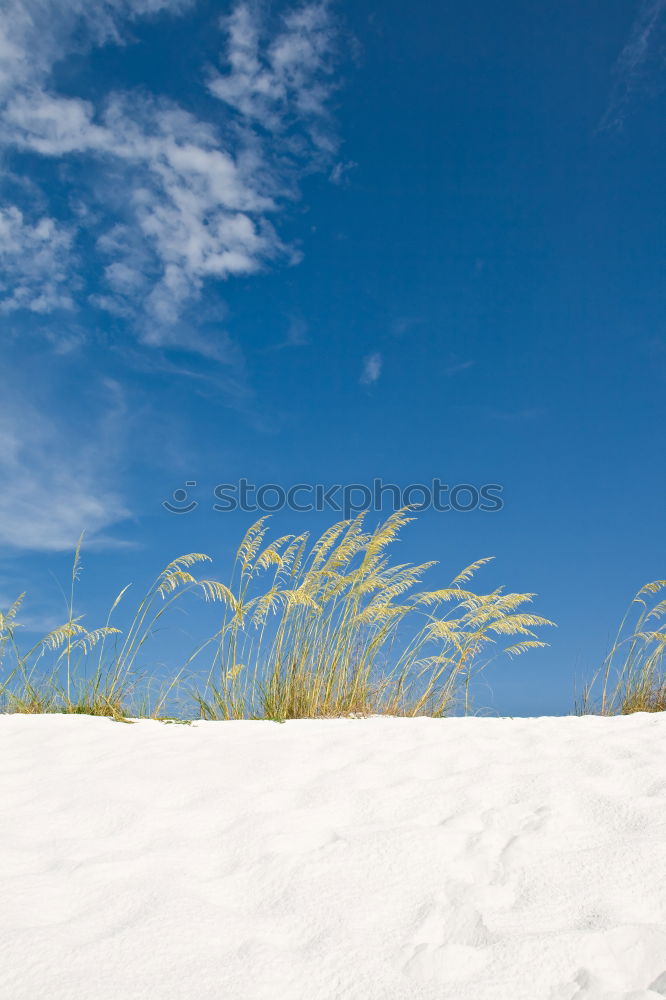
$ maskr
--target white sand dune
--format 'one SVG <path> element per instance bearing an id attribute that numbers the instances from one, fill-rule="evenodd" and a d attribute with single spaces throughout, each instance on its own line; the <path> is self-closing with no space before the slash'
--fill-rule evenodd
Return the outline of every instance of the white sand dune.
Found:
<path id="1" fill-rule="evenodd" d="M 207 723 L 185 726 L 143 721 L 131 726 L 82 716 L 0 717 L 0 997 L 7 1000 L 408 1000 L 655 1000 L 666 995 L 666 715 L 641 714 L 623 718 L 449 719 Z"/>

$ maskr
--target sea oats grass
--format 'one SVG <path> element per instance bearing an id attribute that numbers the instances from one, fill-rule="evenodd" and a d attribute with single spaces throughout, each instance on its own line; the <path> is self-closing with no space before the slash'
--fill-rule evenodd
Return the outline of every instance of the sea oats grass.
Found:
<path id="1" fill-rule="evenodd" d="M 461 572 L 445 590 L 421 591 L 422 576 L 435 564 L 392 563 L 388 554 L 401 529 L 413 519 L 401 509 L 373 530 L 365 530 L 365 513 L 334 525 L 312 543 L 307 534 L 267 540 L 267 518 L 262 518 L 249 529 L 238 550 L 225 619 L 219 632 L 210 641 L 215 647 L 206 685 L 194 693 L 202 718 L 311 718 L 375 714 L 443 716 L 455 709 L 462 695 L 469 708 L 469 682 L 485 653 L 492 649 L 514 655 L 545 645 L 533 630 L 552 623 L 523 609 L 533 594 L 474 593 L 465 586 L 488 559 L 479 560 Z"/>
<path id="2" fill-rule="evenodd" d="M 125 587 L 114 601 L 103 626 L 89 630 L 75 612 L 75 588 L 81 572 L 81 544 L 76 548 L 65 622 L 23 653 L 17 644 L 21 598 L 0 619 L 0 700 L 5 711 L 82 713 L 120 718 L 132 716 L 198 716 L 205 719 L 267 719 L 320 718 L 377 714 L 442 716 L 459 709 L 470 710 L 470 681 L 489 659 L 503 652 L 511 657 L 545 645 L 535 630 L 553 623 L 526 610 L 534 594 L 471 591 L 469 582 L 489 560 L 479 559 L 457 575 L 445 589 L 422 590 L 422 578 L 435 564 L 394 563 L 389 556 L 401 530 L 413 519 L 401 509 L 371 531 L 365 527 L 366 514 L 334 524 L 312 543 L 307 533 L 268 540 L 268 518 L 262 518 L 249 528 L 238 549 L 229 585 L 195 575 L 196 569 L 210 558 L 198 552 L 179 557 L 164 568 L 140 602 L 125 632 L 110 623 L 129 588 Z M 169 610 L 189 592 L 222 607 L 222 618 L 216 631 L 197 646 L 168 682 L 159 681 L 146 669 L 146 646 Z M 182 698 L 179 712 L 172 711 L 175 696 Z"/>
<path id="3" fill-rule="evenodd" d="M 192 590 L 198 590 L 206 600 L 220 599 L 222 584 L 196 578 L 188 571 L 196 564 L 210 559 L 203 554 L 190 554 L 173 561 L 159 575 L 139 604 L 125 634 L 111 623 L 112 617 L 131 586 L 126 586 L 113 601 L 104 626 L 89 630 L 82 623 L 82 616 L 75 614 L 75 592 L 81 568 L 81 538 L 75 552 L 71 577 L 66 620 L 25 651 L 19 646 L 20 612 L 25 595 L 21 595 L 5 613 L 0 612 L 0 711 L 30 714 L 55 713 L 96 715 L 118 719 L 133 717 L 159 717 L 181 682 L 181 671 L 166 681 L 150 675 L 138 667 L 138 658 L 163 616 L 176 600 Z"/>
<path id="4" fill-rule="evenodd" d="M 666 580 L 658 580 L 645 584 L 636 594 L 622 620 L 611 648 L 601 666 L 584 688 L 576 706 L 577 714 L 619 715 L 640 712 L 666 712 L 666 674 L 664 670 L 664 655 L 666 648 Z"/>

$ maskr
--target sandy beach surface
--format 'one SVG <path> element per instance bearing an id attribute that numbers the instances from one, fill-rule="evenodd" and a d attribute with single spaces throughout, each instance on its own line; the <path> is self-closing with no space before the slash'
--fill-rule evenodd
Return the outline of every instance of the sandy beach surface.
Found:
<path id="1" fill-rule="evenodd" d="M 5 1000 L 472 1000 L 657 1000 L 666 996 L 666 715 L 639 714 L 622 718 L 454 719 L 387 719 L 169 724 L 144 720 L 130 725 L 97 718 L 66 716 L 0 716 L 0 997 Z"/>

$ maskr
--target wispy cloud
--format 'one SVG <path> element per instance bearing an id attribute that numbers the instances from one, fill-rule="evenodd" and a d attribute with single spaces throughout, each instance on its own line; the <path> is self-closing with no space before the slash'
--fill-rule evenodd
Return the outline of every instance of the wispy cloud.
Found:
<path id="1" fill-rule="evenodd" d="M 360 384 L 369 385 L 374 383 L 380 378 L 383 364 L 383 359 L 381 353 L 376 352 L 369 355 L 364 359 L 362 369 L 360 380 Z"/>
<path id="2" fill-rule="evenodd" d="M 450 377 L 463 372 L 475 366 L 476 362 L 470 359 L 466 360 L 460 359 L 457 355 L 451 354 L 448 362 L 444 369 L 444 374 Z"/>
<path id="3" fill-rule="evenodd" d="M 394 319 L 391 324 L 391 332 L 394 337 L 400 338 L 422 325 L 424 319 L 414 316 L 399 316 Z"/>
<path id="4" fill-rule="evenodd" d="M 303 317 L 298 315 L 292 315 L 289 320 L 285 345 L 291 347 L 299 347 L 308 345 L 310 343 L 309 334 L 309 325 Z"/>
<path id="5" fill-rule="evenodd" d="M 310 344 L 309 330 L 309 325 L 305 319 L 299 314 L 292 314 L 288 319 L 286 334 L 282 340 L 265 349 L 268 351 L 276 351 L 288 348 L 296 348 L 306 346 Z"/>
<path id="6" fill-rule="evenodd" d="M 90 544 L 99 546 L 119 544 L 106 534 L 107 529 L 129 516 L 125 503 L 110 481 L 110 469 L 117 454 L 125 412 L 122 391 L 115 381 L 105 380 L 100 389 L 105 404 L 103 417 L 81 434 L 53 419 L 46 419 L 24 401 L 19 404 L 4 387 L 0 409 L 0 479 L 3 485 L 0 495 L 0 545 L 12 549 L 58 551 L 71 549 L 84 529 Z"/>
<path id="7" fill-rule="evenodd" d="M 63 624 L 67 619 L 67 611 L 61 609 L 59 615 L 54 608 L 30 601 L 30 594 L 26 592 L 26 596 L 20 607 L 17 622 L 19 629 L 17 633 L 19 647 L 23 635 L 38 635 L 43 636 Z M 17 586 L 14 591 L 7 590 L 0 592 L 0 611 L 6 612 L 13 604 L 23 591 Z M 3 581 L 6 588 L 8 585 L 7 581 Z"/>
<path id="8" fill-rule="evenodd" d="M 649 84 L 654 62 L 659 61 L 659 71 L 663 67 L 664 59 L 663 41 L 659 44 L 659 35 L 663 30 L 666 11 L 666 0 L 642 0 L 628 40 L 621 52 L 614 67 L 615 81 L 607 109 L 599 125 L 599 131 L 609 131 L 621 128 L 624 123 L 632 95 Z"/>
<path id="9" fill-rule="evenodd" d="M 12 0 L 0 49 L 8 57 L 0 84 L 2 143 L 8 155 L 36 154 L 48 161 L 79 163 L 87 159 L 93 166 L 94 184 L 79 176 L 75 188 L 65 192 L 77 207 L 65 219 L 53 215 L 30 216 L 25 205 L 6 205 L 1 216 L 14 250 L 4 250 L 0 228 L 0 265 L 7 265 L 2 309 L 70 310 L 83 300 L 128 322 L 144 342 L 161 347 L 179 345 L 215 356 L 181 319 L 188 306 L 200 297 L 206 283 L 251 274 L 278 260 L 295 262 L 299 254 L 281 239 L 273 221 L 298 195 L 299 178 L 312 170 L 328 169 L 337 145 L 328 107 L 334 85 L 336 30 L 327 3 L 310 3 L 288 11 L 271 36 L 254 6 L 241 2 L 221 24 L 221 67 L 204 81 L 210 93 L 221 102 L 217 120 L 205 121 L 159 95 L 112 92 L 97 104 L 49 90 L 53 63 L 80 48 L 106 42 L 121 44 L 130 20 L 162 12 L 183 13 L 188 0 L 108 0 L 101 6 L 78 1 Z M 96 250 L 85 290 L 77 270 L 77 238 L 84 235 Z M 11 275 L 25 271 L 27 279 L 16 289 Z"/>
<path id="10" fill-rule="evenodd" d="M 349 176 L 358 165 L 354 160 L 347 161 L 338 161 L 333 167 L 329 175 L 330 181 L 339 186 L 345 186 L 349 181 Z"/>

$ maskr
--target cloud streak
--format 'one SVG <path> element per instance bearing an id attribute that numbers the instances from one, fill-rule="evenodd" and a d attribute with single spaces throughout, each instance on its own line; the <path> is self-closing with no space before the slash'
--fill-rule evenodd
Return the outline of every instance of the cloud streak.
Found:
<path id="1" fill-rule="evenodd" d="M 609 131 L 621 129 L 624 123 L 631 98 L 636 91 L 645 87 L 649 78 L 650 67 L 656 58 L 663 65 L 663 48 L 658 45 L 657 36 L 663 28 L 664 17 L 666 13 L 666 0 L 643 0 L 631 30 L 630 35 L 616 62 L 614 69 L 615 80 L 608 107 L 599 125 L 599 131 Z"/>

